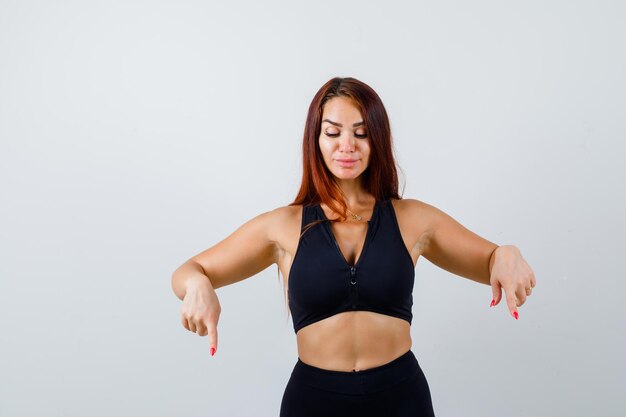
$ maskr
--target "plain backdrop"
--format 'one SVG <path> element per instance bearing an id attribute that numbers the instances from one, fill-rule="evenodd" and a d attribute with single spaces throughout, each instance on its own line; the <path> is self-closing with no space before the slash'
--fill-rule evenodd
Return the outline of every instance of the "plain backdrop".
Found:
<path id="1" fill-rule="evenodd" d="M 503 303 L 490 310 L 491 288 L 440 269 L 422 258 L 417 263 L 412 326 L 413 350 L 429 382 L 437 417 L 622 416 L 626 405 L 625 319 L 621 306 L 626 288 L 624 268 L 626 124 L 626 6 L 620 1 L 286 1 L 0 1 L 0 416 L 277 416 L 286 383 L 297 358 L 296 342 L 275 265 L 246 280 L 217 290 L 223 311 L 219 323 L 219 351 L 211 358 L 207 339 L 185 330 L 180 321 L 181 302 L 171 290 L 171 273 L 185 260 L 220 241 L 250 218 L 293 201 L 301 180 L 301 146 L 306 110 L 317 89 L 332 76 L 353 76 L 371 85 L 380 95 L 390 116 L 403 196 L 431 203 L 494 244 L 515 244 L 536 273 L 537 285 L 515 321 Z"/>

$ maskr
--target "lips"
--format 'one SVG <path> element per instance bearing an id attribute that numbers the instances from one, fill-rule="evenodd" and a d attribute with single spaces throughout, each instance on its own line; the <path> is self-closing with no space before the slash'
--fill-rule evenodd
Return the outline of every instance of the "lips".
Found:
<path id="1" fill-rule="evenodd" d="M 338 164 L 340 166 L 344 168 L 350 168 L 354 166 L 358 161 L 359 160 L 351 159 L 336 159 L 336 161 Z"/>

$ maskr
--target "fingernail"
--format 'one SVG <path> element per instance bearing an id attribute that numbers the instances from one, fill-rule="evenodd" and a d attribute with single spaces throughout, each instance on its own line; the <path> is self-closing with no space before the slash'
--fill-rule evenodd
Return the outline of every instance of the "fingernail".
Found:
<path id="1" fill-rule="evenodd" d="M 490 306 L 491 307 L 493 307 L 495 303 L 495 299 L 492 299 Z"/>
<path id="2" fill-rule="evenodd" d="M 216 349 L 213 347 L 211 347 L 211 356 L 215 355 L 214 354 Z"/>
<path id="3" fill-rule="evenodd" d="M 513 314 L 516 320 L 518 320 L 518 318 L 519 316 L 517 311 L 514 311 Z"/>

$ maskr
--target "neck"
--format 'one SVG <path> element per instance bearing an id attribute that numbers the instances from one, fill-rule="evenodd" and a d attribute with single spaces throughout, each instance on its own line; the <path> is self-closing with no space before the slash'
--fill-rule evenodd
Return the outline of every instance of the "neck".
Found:
<path id="1" fill-rule="evenodd" d="M 357 209 L 369 203 L 371 196 L 363 189 L 359 178 L 353 180 L 343 180 L 337 179 L 337 184 L 338 184 L 345 199 L 345 201 L 349 208 L 353 208 Z"/>

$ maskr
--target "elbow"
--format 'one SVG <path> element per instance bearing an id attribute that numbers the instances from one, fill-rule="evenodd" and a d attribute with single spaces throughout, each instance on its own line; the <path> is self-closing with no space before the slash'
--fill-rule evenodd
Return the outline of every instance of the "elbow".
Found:
<path id="1" fill-rule="evenodd" d="M 174 271 L 171 276 L 170 280 L 170 284 L 173 291 L 176 296 L 181 300 L 183 300 L 186 292 L 184 286 L 183 278 L 181 272 L 182 266 Z"/>

